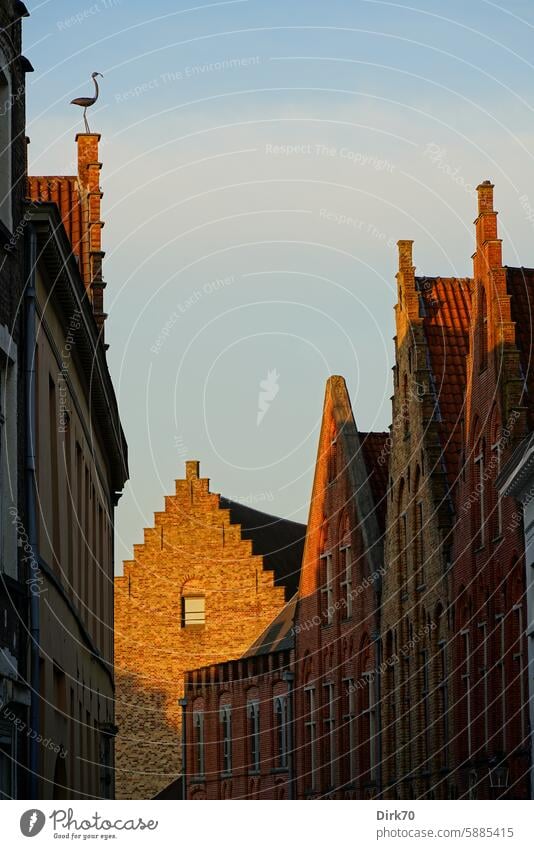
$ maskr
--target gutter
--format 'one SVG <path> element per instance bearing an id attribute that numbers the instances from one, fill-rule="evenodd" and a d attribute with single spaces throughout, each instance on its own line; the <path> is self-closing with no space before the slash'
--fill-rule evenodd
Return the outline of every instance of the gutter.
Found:
<path id="1" fill-rule="evenodd" d="M 36 259 L 36 229 L 30 224 L 28 238 L 25 244 L 26 258 L 25 313 L 25 404 L 26 408 L 25 425 L 25 500 L 27 533 L 31 551 L 31 570 L 39 563 L 38 557 L 35 460 L 36 428 L 35 354 L 36 350 L 36 298 L 35 281 Z M 30 643 L 30 684 L 31 690 L 30 713 L 30 727 L 32 731 L 29 744 L 29 798 L 39 799 L 39 745 L 37 741 L 40 733 L 40 605 L 39 594 L 31 591 L 33 585 L 29 583 Z"/>
<path id="2" fill-rule="evenodd" d="M 187 800 L 187 771 L 186 748 L 187 739 L 186 736 L 187 708 L 187 698 L 182 698 L 178 700 L 182 710 L 182 732 L 181 736 L 182 756 L 182 765 L 181 769 L 182 775 L 182 800 Z"/>

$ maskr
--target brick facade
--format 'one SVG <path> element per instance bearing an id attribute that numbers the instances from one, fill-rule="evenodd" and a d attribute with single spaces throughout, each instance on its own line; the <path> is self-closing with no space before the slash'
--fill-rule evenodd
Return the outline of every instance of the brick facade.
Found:
<path id="1" fill-rule="evenodd" d="M 453 777 L 457 794 L 465 798 L 529 798 L 529 749 L 526 614 L 523 529 L 515 501 L 509 497 L 498 498 L 495 482 L 501 468 L 525 433 L 533 411 L 531 352 L 532 307 L 534 292 L 534 270 L 503 268 L 493 201 L 493 186 L 487 181 L 478 187 L 478 216 L 476 220 L 476 250 L 474 256 L 473 303 L 467 371 L 462 472 L 458 480 L 452 575 L 454 725 L 457 732 L 453 744 L 455 771 Z"/>
<path id="2" fill-rule="evenodd" d="M 199 477 L 198 462 L 186 462 L 186 478 L 176 481 L 176 494 L 166 497 L 164 511 L 155 514 L 154 527 L 146 529 L 144 543 L 134 546 L 134 560 L 124 563 L 124 575 L 115 580 L 115 653 L 117 684 L 117 795 L 121 798 L 153 798 L 180 774 L 181 713 L 178 701 L 184 692 L 184 674 L 187 669 L 205 666 L 241 656 L 285 605 L 287 586 L 288 594 L 298 578 L 305 527 L 271 517 L 225 499 L 209 490 L 209 479 Z M 205 623 L 186 626 L 184 611 L 186 597 L 205 600 Z"/>
<path id="3" fill-rule="evenodd" d="M 273 646 L 260 671 L 246 659 L 186 675 L 186 735 L 194 761 L 202 746 L 220 754 L 225 736 L 223 690 L 231 685 L 232 711 L 236 711 L 236 773 L 221 775 L 221 762 L 211 758 L 207 783 L 193 782 L 193 772 L 185 771 L 188 798 L 292 798 L 528 798 L 530 761 L 523 528 L 519 509 L 510 496 L 499 499 L 494 481 L 516 445 L 534 426 L 534 372 L 531 367 L 534 292 L 534 269 L 503 268 L 490 183 L 479 186 L 473 278 L 415 277 L 411 241 L 400 241 L 396 317 L 393 419 L 390 435 L 357 432 L 343 378 L 330 378 L 327 387 L 298 597 L 281 667 Z M 272 784 L 274 685 L 282 686 L 278 669 L 288 672 L 281 680 L 287 685 L 286 740 L 290 743 L 284 777 Z M 247 690 L 259 687 L 259 723 L 262 764 L 256 785 L 251 774 Z M 199 739 L 197 718 L 205 709 L 209 717 Z M 349 588 L 354 596 L 351 610 L 347 603 Z"/>
<path id="4" fill-rule="evenodd" d="M 0 732 L 2 740 L 0 771 L 0 798 L 27 798 L 29 792 L 28 773 L 28 742 L 25 735 L 18 733 L 14 722 L 27 726 L 30 691 L 28 684 L 27 652 L 28 598 L 27 573 L 18 546 L 16 518 L 23 519 L 25 507 L 24 496 L 24 368 L 22 331 L 24 279 L 24 233 L 26 225 L 24 205 L 26 165 L 25 108 L 25 75 L 32 67 L 22 54 L 22 16 L 26 15 L 23 5 L 5 1 L 0 7 L 0 324 L 0 507 L 1 539 L 0 558 Z"/>
<path id="5" fill-rule="evenodd" d="M 450 764 L 449 737 L 451 732 L 450 653 L 450 579 L 452 532 L 454 517 L 453 493 L 459 465 L 458 453 L 468 341 L 470 302 L 470 279 L 416 278 L 410 241 L 400 241 L 399 245 L 398 300 L 395 310 L 396 321 L 393 414 L 391 432 L 386 541 L 386 573 L 383 584 L 381 631 L 386 667 L 382 682 L 382 715 L 384 766 L 383 795 L 387 798 L 448 798 L 447 771 Z"/>

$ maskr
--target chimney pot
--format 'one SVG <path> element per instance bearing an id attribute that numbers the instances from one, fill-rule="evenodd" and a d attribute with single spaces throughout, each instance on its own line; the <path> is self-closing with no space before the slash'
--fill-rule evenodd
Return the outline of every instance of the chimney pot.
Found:
<path id="1" fill-rule="evenodd" d="M 185 462 L 186 476 L 186 480 L 198 479 L 199 475 L 199 468 L 200 464 L 199 461 L 190 460 Z"/>
<path id="2" fill-rule="evenodd" d="M 492 212 L 494 211 L 493 204 L 493 192 L 494 186 L 490 180 L 486 180 L 477 186 L 478 202 L 478 213 Z"/>

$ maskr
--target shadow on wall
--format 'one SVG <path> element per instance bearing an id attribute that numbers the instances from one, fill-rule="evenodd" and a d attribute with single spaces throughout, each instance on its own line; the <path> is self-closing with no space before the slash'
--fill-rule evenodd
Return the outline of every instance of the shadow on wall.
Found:
<path id="1" fill-rule="evenodd" d="M 115 785 L 116 799 L 152 799 L 178 780 L 181 774 L 181 709 L 178 704 L 178 689 L 174 705 L 169 704 L 168 694 L 158 689 L 149 689 L 146 681 L 116 669 L 116 692 L 121 694 L 120 700 L 116 698 L 116 723 L 119 729 L 115 745 Z M 171 710 L 178 717 L 176 726 L 165 720 Z"/>

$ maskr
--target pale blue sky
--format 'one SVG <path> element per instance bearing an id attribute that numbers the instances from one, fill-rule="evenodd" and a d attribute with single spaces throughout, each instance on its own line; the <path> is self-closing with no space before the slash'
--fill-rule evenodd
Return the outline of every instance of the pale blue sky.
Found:
<path id="1" fill-rule="evenodd" d="M 24 23 L 24 51 L 34 66 L 27 97 L 32 173 L 68 173 L 74 169 L 74 135 L 81 127 L 81 113 L 68 101 L 91 91 L 90 72 L 103 72 L 101 98 L 90 116 L 91 129 L 102 133 L 102 144 L 109 356 L 130 451 L 131 480 L 118 508 L 118 560 L 127 557 L 180 475 L 186 458 L 197 458 L 213 489 L 281 515 L 306 520 L 325 381 L 332 372 L 345 375 L 360 429 L 385 429 L 389 423 L 397 238 L 413 238 L 418 273 L 467 275 L 471 270 L 475 208 L 472 187 L 486 177 L 494 180 L 506 263 L 534 265 L 534 224 L 526 219 L 526 203 L 534 207 L 534 95 L 533 76 L 534 4 L 528 0 L 398 3 L 371 0 L 201 3 L 164 0 L 52 0 L 27 4 L 32 16 Z M 259 385 L 274 370 L 276 393 L 258 426 Z"/>

